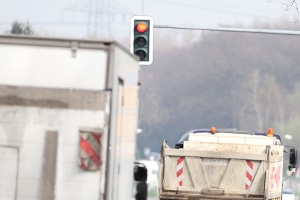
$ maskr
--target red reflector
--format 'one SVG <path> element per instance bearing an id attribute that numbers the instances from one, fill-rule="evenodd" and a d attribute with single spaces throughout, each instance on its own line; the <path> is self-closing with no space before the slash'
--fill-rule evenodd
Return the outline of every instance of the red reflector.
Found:
<path id="1" fill-rule="evenodd" d="M 141 22 L 140 22 L 136 25 L 136 29 L 139 33 L 143 33 L 147 31 L 147 25 L 145 23 Z"/>

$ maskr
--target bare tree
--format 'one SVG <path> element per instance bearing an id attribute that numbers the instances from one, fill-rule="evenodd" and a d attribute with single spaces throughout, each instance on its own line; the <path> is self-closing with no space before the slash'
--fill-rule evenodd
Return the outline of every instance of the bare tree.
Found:
<path id="1" fill-rule="evenodd" d="M 297 15 L 296 18 L 295 22 L 298 22 L 299 16 L 299 10 L 297 5 L 297 1 L 295 0 L 278 0 L 284 5 L 285 9 L 285 10 L 290 11 L 295 11 L 296 15 Z"/>

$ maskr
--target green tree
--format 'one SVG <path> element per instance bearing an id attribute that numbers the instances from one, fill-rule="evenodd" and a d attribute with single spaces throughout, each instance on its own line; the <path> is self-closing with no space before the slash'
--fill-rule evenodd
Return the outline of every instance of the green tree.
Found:
<path id="1" fill-rule="evenodd" d="M 24 23 L 22 22 L 16 21 L 14 22 L 13 23 L 11 29 L 9 32 L 11 34 L 18 34 L 29 35 L 33 35 L 35 34 L 31 27 L 31 24 L 30 26 L 29 22 Z"/>

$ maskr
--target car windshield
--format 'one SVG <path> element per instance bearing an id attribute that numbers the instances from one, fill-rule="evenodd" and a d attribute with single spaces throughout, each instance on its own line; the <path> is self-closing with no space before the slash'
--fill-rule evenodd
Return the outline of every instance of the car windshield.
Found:
<path id="1" fill-rule="evenodd" d="M 183 134 L 179 140 L 178 143 L 185 141 L 186 141 L 190 132 L 187 132 Z"/>
<path id="2" fill-rule="evenodd" d="M 207 129 L 197 129 L 195 130 L 191 130 L 183 134 L 179 140 L 178 143 L 180 143 L 184 141 L 187 141 L 190 133 L 207 133 L 210 131 Z"/>

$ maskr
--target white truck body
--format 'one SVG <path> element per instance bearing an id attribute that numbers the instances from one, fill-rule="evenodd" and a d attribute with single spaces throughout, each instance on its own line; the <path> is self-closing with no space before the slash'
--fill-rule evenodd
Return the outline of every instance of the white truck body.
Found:
<path id="1" fill-rule="evenodd" d="M 197 134 L 190 134 L 188 141 L 184 141 L 183 148 L 177 149 L 170 148 L 164 140 L 161 152 L 161 161 L 159 181 L 159 195 L 160 199 L 179 199 L 177 200 L 190 199 L 281 199 L 282 187 L 283 153 L 283 147 L 275 137 L 270 137 L 258 135 L 227 133 L 201 133 Z"/>
<path id="2" fill-rule="evenodd" d="M 104 41 L 69 39 L 25 37 L 1 35 L 0 40 L 0 185 L 0 199 L 11 200 L 116 200 L 132 199 L 133 168 L 137 122 L 138 100 L 138 73 L 139 69 L 138 60 L 126 49 L 114 42 Z"/>

